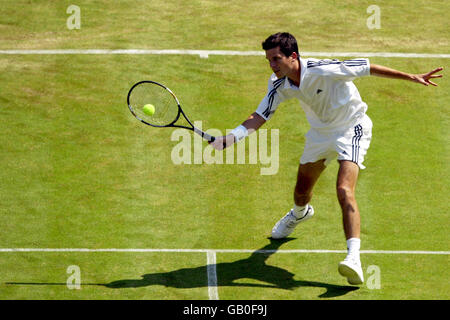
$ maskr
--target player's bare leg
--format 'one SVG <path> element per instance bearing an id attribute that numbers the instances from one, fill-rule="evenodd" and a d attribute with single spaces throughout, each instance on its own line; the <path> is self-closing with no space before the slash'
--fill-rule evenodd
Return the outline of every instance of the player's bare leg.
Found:
<path id="1" fill-rule="evenodd" d="M 312 197 L 313 193 L 313 188 L 318 179 L 325 168 L 324 161 L 326 160 L 321 160 L 311 163 L 301 164 L 299 165 L 296 185 L 294 191 L 294 203 L 298 206 L 303 206 L 307 205 L 310 201 Z"/>
<path id="2" fill-rule="evenodd" d="M 298 169 L 297 180 L 294 192 L 294 206 L 285 216 L 276 223 L 272 230 L 272 238 L 278 239 L 287 237 L 301 221 L 306 221 L 314 215 L 314 209 L 309 203 L 312 197 L 313 192 L 313 188 L 323 170 L 325 169 L 324 160 L 321 160 L 313 163 L 300 164 Z"/>
<path id="3" fill-rule="evenodd" d="M 347 240 L 353 238 L 360 238 L 360 215 L 356 200 L 355 193 L 359 169 L 358 165 L 356 163 L 349 161 L 339 161 L 340 165 L 337 181 L 337 195 L 342 210 L 344 231 Z"/>
<path id="4" fill-rule="evenodd" d="M 339 271 L 341 275 L 345 276 L 350 284 L 362 284 L 364 280 L 359 256 L 360 244 L 360 215 L 356 200 L 355 193 L 359 169 L 358 165 L 350 161 L 339 161 L 340 167 L 338 172 L 337 185 L 337 195 L 342 210 L 344 231 L 347 242 L 348 254 L 344 261 L 339 264 Z"/>

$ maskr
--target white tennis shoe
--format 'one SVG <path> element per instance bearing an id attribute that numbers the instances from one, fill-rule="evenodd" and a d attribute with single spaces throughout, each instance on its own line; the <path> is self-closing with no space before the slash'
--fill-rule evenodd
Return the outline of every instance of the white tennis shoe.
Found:
<path id="1" fill-rule="evenodd" d="M 272 239 L 279 239 L 284 238 L 291 234 L 295 228 L 299 223 L 307 220 L 311 218 L 314 214 L 314 210 L 312 206 L 308 205 L 306 212 L 302 218 L 296 218 L 294 214 L 292 209 L 282 218 L 276 223 L 272 230 Z"/>
<path id="2" fill-rule="evenodd" d="M 363 284 L 364 280 L 363 271 L 362 272 L 361 262 L 355 258 L 349 255 L 344 259 L 344 260 L 339 263 L 338 270 L 341 275 L 347 278 L 348 283 L 352 285 L 358 285 Z"/>

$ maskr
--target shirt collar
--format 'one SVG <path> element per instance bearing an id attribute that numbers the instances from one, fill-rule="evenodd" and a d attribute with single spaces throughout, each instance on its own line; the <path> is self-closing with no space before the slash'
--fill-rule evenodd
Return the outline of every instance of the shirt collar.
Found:
<path id="1" fill-rule="evenodd" d="M 307 66 L 305 60 L 301 58 L 299 58 L 300 65 L 301 69 L 300 76 L 300 87 L 298 87 L 289 80 L 287 76 L 285 77 L 284 84 L 284 89 L 300 89 L 301 85 L 302 87 L 303 80 Z"/>

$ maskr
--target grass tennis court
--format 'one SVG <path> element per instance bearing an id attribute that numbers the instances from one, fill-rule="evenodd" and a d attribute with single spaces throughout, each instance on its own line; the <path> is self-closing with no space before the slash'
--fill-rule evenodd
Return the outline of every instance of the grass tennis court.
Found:
<path id="1" fill-rule="evenodd" d="M 445 67 L 437 88 L 369 76 L 355 81 L 374 124 L 372 142 L 365 161 L 367 169 L 360 173 L 357 192 L 362 222 L 362 250 L 445 252 L 441 254 L 409 254 L 363 253 L 361 257 L 366 278 L 369 265 L 379 267 L 381 289 L 370 289 L 366 284 L 354 290 L 337 272 L 337 265 L 346 253 L 282 252 L 286 250 L 346 250 L 340 211 L 335 192 L 336 162 L 329 165 L 317 184 L 313 201 L 315 218 L 299 226 L 288 241 L 274 242 L 268 239 L 273 224 L 291 208 L 293 187 L 308 125 L 298 101 L 285 102 L 265 127 L 270 134 L 279 129 L 279 169 L 275 175 L 260 175 L 266 164 L 227 164 L 174 164 L 170 154 L 178 142 L 171 139 L 174 129 L 155 129 L 140 124 L 128 111 L 125 97 L 131 85 L 142 79 L 158 80 L 173 89 L 191 120 L 202 121 L 203 129 L 231 130 L 255 110 L 265 93 L 270 70 L 263 56 L 211 56 L 206 59 L 192 55 L 0 55 L 0 115 L 2 131 L 0 138 L 0 248 L 189 249 L 193 252 L 0 252 L 0 299 L 209 299 L 207 252 L 194 250 L 209 249 L 215 252 L 218 295 L 220 299 L 281 300 L 340 299 L 449 299 L 449 182 L 450 178 L 448 58 L 370 58 L 371 62 L 414 73 L 427 72 L 436 67 Z M 449 3 L 444 1 L 376 1 L 381 10 L 381 29 L 368 30 L 366 23 L 370 1 L 326 1 L 278 3 L 255 1 L 79 1 L 81 29 L 69 30 L 66 25 L 68 2 L 31 1 L 4 1 L 0 9 L 0 50 L 25 49 L 159 49 L 260 50 L 261 41 L 275 31 L 289 31 L 299 39 L 300 51 L 450 53 L 448 18 Z M 81 290 L 68 290 L 68 266 L 78 266 L 81 273 Z M 279 251 L 271 254 L 253 251 L 266 249 Z"/>

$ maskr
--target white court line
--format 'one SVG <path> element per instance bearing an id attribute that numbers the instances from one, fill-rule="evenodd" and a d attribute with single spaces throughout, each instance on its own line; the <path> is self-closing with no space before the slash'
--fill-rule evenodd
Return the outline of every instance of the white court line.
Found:
<path id="1" fill-rule="evenodd" d="M 151 55 L 197 55 L 203 58 L 207 58 L 211 55 L 240 56 L 265 56 L 265 51 L 245 51 L 223 50 L 195 50 L 173 49 L 160 50 L 136 49 L 54 49 L 44 50 L 24 49 L 22 50 L 0 50 L 0 54 L 7 55 L 48 55 L 71 54 L 118 54 Z M 443 53 L 439 54 L 421 53 L 382 52 L 301 52 L 301 56 L 322 56 L 329 57 L 333 56 L 338 57 L 381 57 L 404 58 L 450 58 L 450 54 Z"/>
<path id="2" fill-rule="evenodd" d="M 218 289 L 217 275 L 216 266 L 216 255 L 215 251 L 211 250 L 207 252 L 207 270 L 208 288 L 209 300 L 219 300 Z"/>
<path id="3" fill-rule="evenodd" d="M 158 252 L 204 253 L 216 252 L 214 253 L 294 253 L 347 253 L 347 250 L 308 249 L 264 250 L 240 249 L 171 249 L 141 248 L 143 249 L 135 248 L 100 248 L 96 249 L 82 248 L 0 248 L 0 253 L 15 252 L 123 252 L 145 253 Z M 450 255 L 450 251 L 427 251 L 405 250 L 361 250 L 360 254 L 396 254 L 429 255 Z"/>

